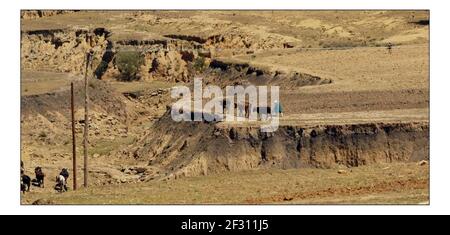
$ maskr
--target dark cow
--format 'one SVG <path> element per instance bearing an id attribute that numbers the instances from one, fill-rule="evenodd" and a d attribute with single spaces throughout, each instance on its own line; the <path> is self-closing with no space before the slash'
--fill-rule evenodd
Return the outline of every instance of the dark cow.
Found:
<path id="1" fill-rule="evenodd" d="M 260 118 L 262 119 L 263 115 L 264 116 L 266 117 L 265 119 L 267 119 L 267 117 L 270 117 L 271 117 L 272 112 L 271 107 L 255 107 L 253 111 L 257 113 L 258 114 L 258 118 Z"/>
<path id="2" fill-rule="evenodd" d="M 21 169 L 20 174 L 23 175 L 25 171 L 24 166 L 24 164 L 22 160 L 21 162 Z"/>
<path id="3" fill-rule="evenodd" d="M 31 178 L 25 174 L 24 164 L 22 160 L 21 162 L 20 177 L 20 184 L 21 192 L 25 193 L 30 191 L 31 183 Z"/>
<path id="4" fill-rule="evenodd" d="M 21 177 L 21 190 L 23 193 L 28 192 L 30 191 L 31 183 L 31 178 L 28 176 L 24 174 L 22 174 Z"/>
<path id="5" fill-rule="evenodd" d="M 36 167 L 35 170 L 35 176 L 36 178 L 34 180 L 33 185 L 44 188 L 44 182 L 45 174 L 43 172 L 41 167 Z"/>

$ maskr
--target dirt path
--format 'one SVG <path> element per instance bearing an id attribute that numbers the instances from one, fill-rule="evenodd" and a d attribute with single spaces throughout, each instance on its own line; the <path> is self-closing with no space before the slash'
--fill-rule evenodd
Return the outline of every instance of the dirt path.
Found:
<path id="1" fill-rule="evenodd" d="M 353 187 L 337 188 L 330 188 L 322 190 L 316 191 L 302 192 L 290 194 L 283 194 L 269 197 L 265 198 L 255 198 L 247 199 L 246 202 L 250 204 L 259 204 L 280 203 L 294 201 L 299 201 L 299 202 L 312 199 L 316 199 L 334 197 L 345 197 L 349 196 L 354 197 L 361 197 L 369 195 L 386 193 L 387 192 L 396 192 L 416 190 L 425 190 L 429 188 L 429 183 L 428 179 L 409 179 L 405 180 L 399 180 L 389 181 L 383 182 L 368 186 Z"/>
<path id="2" fill-rule="evenodd" d="M 303 127 L 319 125 L 332 125 L 355 124 L 380 123 L 414 123 L 412 122 L 428 123 L 429 117 L 429 109 L 426 108 L 422 109 L 409 109 L 391 110 L 369 111 L 354 112 L 326 113 L 313 113 L 291 114 L 287 114 L 279 119 L 280 126 L 301 126 Z M 259 126 L 264 123 L 270 123 L 259 121 L 252 122 L 246 121 L 248 122 L 223 122 L 216 125 L 220 127 L 246 127 Z"/>

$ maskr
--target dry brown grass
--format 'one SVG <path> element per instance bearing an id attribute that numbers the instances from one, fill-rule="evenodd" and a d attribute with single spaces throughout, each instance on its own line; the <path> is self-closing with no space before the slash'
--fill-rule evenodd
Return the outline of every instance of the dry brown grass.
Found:
<path id="1" fill-rule="evenodd" d="M 23 96 L 45 94 L 45 93 L 56 92 L 64 90 L 70 89 L 70 82 L 74 80 L 78 80 L 83 78 L 81 76 L 77 76 L 65 73 L 50 72 L 36 71 L 31 71 L 27 70 L 22 72 L 21 77 L 21 95 Z M 108 83 L 120 93 L 130 92 L 149 91 L 160 89 L 165 89 L 173 87 L 175 84 L 167 82 L 161 81 L 154 81 L 148 82 L 144 81 L 128 82 L 112 81 Z"/>
<path id="2" fill-rule="evenodd" d="M 225 174 L 186 178 L 168 181 L 102 186 L 61 194 L 56 193 L 44 194 L 33 192 L 22 197 L 22 203 L 29 204 L 41 198 L 55 204 L 312 204 L 410 204 L 429 203 L 429 171 L 428 166 L 419 166 L 415 163 L 394 163 L 359 167 L 344 170 L 342 174 L 337 173 L 339 169 L 312 169 L 264 170 L 227 173 Z"/>
<path id="3" fill-rule="evenodd" d="M 45 94 L 43 93 L 55 92 L 63 90 L 70 89 L 70 83 L 76 76 L 64 73 L 49 72 L 37 71 L 32 71 L 26 70 L 21 72 L 21 95 L 23 96 Z"/>
<path id="4" fill-rule="evenodd" d="M 392 91 L 404 89 L 428 89 L 429 81 L 429 51 L 428 44 L 421 44 L 423 45 L 394 47 L 390 55 L 385 47 L 375 48 L 359 48 L 343 50 L 318 50 L 296 49 L 272 51 L 263 52 L 252 58 L 249 56 L 240 56 L 234 59 L 244 62 L 249 62 L 254 65 L 259 66 L 271 66 L 272 68 L 288 72 L 296 71 L 303 72 L 334 80 L 332 84 L 316 87 L 304 87 L 300 89 L 303 92 L 309 92 L 362 91 L 388 90 Z"/>
<path id="5" fill-rule="evenodd" d="M 223 59 L 250 63 L 268 70 L 298 71 L 308 73 L 333 80 L 333 84 L 302 87 L 292 91 L 282 92 L 282 100 L 287 114 L 282 120 L 282 125 L 311 125 L 336 123 L 411 122 L 428 120 L 428 90 L 429 76 L 428 26 L 419 26 L 409 22 L 429 18 L 427 11 L 256 11 L 148 11 L 144 12 L 102 11 L 88 11 L 31 20 L 21 20 L 22 30 L 105 27 L 112 32 L 111 40 L 144 39 L 158 39 L 168 34 L 183 34 L 204 37 L 221 34 L 225 35 L 236 28 L 240 33 L 261 38 L 272 36 L 295 42 L 297 48 L 255 51 L 253 55 L 230 56 Z M 169 181 L 155 181 L 144 183 L 97 186 L 73 192 L 58 194 L 51 189 L 52 174 L 45 189 L 35 189 L 30 193 L 22 196 L 22 204 L 30 204 L 39 199 L 56 204 L 286 204 L 410 204 L 429 203 L 429 170 L 427 166 L 418 166 L 414 163 L 396 163 L 345 169 L 345 174 L 337 174 L 338 169 L 313 169 L 259 170 L 186 178 Z M 29 71 L 22 71 L 22 96 L 34 95 L 68 89 L 70 80 L 78 78 L 64 74 Z M 23 157 L 30 173 L 36 164 L 48 166 L 50 175 L 71 164 L 69 155 L 63 158 L 53 154 L 70 153 L 70 146 L 24 146 Z M 133 159 L 124 160 L 113 156 L 103 156 L 91 161 L 95 174 L 91 178 L 96 184 L 113 174 L 123 165 L 133 165 Z M 110 82 L 118 92 L 132 92 L 172 87 L 169 83 L 153 81 L 128 83 Z M 103 154 L 124 148 L 135 139 L 130 137 L 114 141 L 104 141 L 91 149 L 92 153 Z M 388 42 L 403 45 L 395 46 L 391 54 L 382 46 Z M 314 50 L 322 47 L 342 47 L 338 50 Z M 136 125 L 135 129 L 145 129 L 148 122 Z M 42 153 L 42 158 L 30 157 L 31 153 Z M 302 94 L 309 95 L 305 103 Z M 356 47 L 343 50 L 343 46 Z M 394 93 L 399 96 L 385 96 Z"/>

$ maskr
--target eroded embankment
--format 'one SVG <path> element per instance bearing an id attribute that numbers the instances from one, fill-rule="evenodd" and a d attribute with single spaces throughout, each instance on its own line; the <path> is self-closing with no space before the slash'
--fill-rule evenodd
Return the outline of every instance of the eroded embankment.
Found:
<path id="1" fill-rule="evenodd" d="M 21 97 L 21 132 L 22 140 L 28 148 L 33 144 L 45 145 L 45 150 L 50 150 L 48 144 L 62 147 L 68 144 L 71 140 L 70 132 L 71 128 L 71 97 L 70 90 L 65 89 L 60 91 L 36 95 L 24 96 Z M 128 133 L 128 125 L 137 115 L 132 108 L 132 104 L 118 92 L 114 91 L 112 87 L 102 81 L 93 79 L 89 83 L 88 89 L 89 95 L 89 113 L 90 141 L 96 139 L 105 139 L 112 140 Z M 76 129 L 76 133 L 81 133 L 85 123 L 84 116 L 84 83 L 77 80 L 74 84 L 74 105 Z"/>
<path id="2" fill-rule="evenodd" d="M 112 36 L 114 32 L 102 27 L 90 29 L 53 29 L 31 30 L 21 32 L 21 64 L 24 69 L 36 71 L 51 71 L 82 75 L 85 71 L 85 52 L 93 51 L 92 69 L 97 79 L 138 80 L 161 80 L 173 82 L 191 82 L 194 77 L 204 77 L 206 81 L 212 84 L 223 86 L 232 85 L 263 85 L 268 84 L 281 86 L 286 89 L 311 85 L 330 84 L 331 80 L 300 72 L 285 72 L 239 62 L 228 61 L 222 58 L 216 58 L 215 52 L 223 42 L 207 43 L 208 39 L 204 39 L 191 35 L 168 35 L 162 38 L 137 39 L 133 38 L 115 40 Z M 130 51 L 138 53 L 142 60 L 137 65 L 136 77 L 128 77 L 123 74 L 117 62 L 118 55 Z"/>
<path id="3" fill-rule="evenodd" d="M 22 68 L 31 70 L 63 72 L 75 74 L 82 74 L 85 70 L 85 53 L 92 50 L 94 54 L 93 63 L 95 69 L 101 62 L 104 55 L 110 53 L 111 43 L 108 39 L 110 32 L 104 28 L 96 28 L 91 30 L 83 29 L 72 30 L 64 29 L 50 29 L 23 31 L 21 33 L 21 64 Z"/>
<path id="4" fill-rule="evenodd" d="M 45 17 L 49 17 L 57 15 L 68 14 L 80 11 L 78 10 L 22 10 L 21 13 L 21 19 L 33 19 Z"/>
<path id="5" fill-rule="evenodd" d="M 67 88 L 61 91 L 35 95 L 25 96 L 21 97 L 21 107 L 22 115 L 37 115 L 35 114 L 45 115 L 50 112 L 59 112 L 63 115 L 69 117 L 70 115 L 70 90 Z M 125 99 L 121 94 L 113 90 L 111 86 L 101 81 L 93 79 L 89 81 L 88 92 L 89 94 L 90 108 L 94 110 L 101 110 L 123 118 L 130 113 L 126 108 Z M 84 84 L 80 81 L 76 81 L 74 84 L 74 93 L 75 109 L 84 107 Z"/>
<path id="6" fill-rule="evenodd" d="M 172 178 L 187 176 L 203 175 L 228 171 L 235 171 L 259 168 L 298 168 L 305 167 L 328 168 L 340 165 L 351 167 L 384 162 L 404 162 L 428 159 L 429 143 L 429 127 L 427 122 L 407 123 L 385 123 L 334 125 L 326 125 L 306 127 L 302 126 L 281 126 L 276 133 L 262 133 L 258 127 L 223 127 L 210 123 L 184 122 L 176 123 L 171 120 L 170 115 L 166 113 L 154 126 L 152 130 L 140 140 L 130 149 L 134 158 L 144 161 L 148 161 L 149 165 L 159 167 L 165 177 Z"/>
<path id="7" fill-rule="evenodd" d="M 286 89 L 305 86 L 330 84 L 333 80 L 302 72 L 289 72 L 278 70 L 273 70 L 268 68 L 264 68 L 241 62 L 234 62 L 218 59 L 213 59 L 209 65 L 209 69 L 213 70 L 212 76 L 206 75 L 206 80 L 215 84 L 235 85 L 267 85 L 267 84 L 280 86 Z M 224 84 L 223 80 L 228 81 L 228 84 Z"/>

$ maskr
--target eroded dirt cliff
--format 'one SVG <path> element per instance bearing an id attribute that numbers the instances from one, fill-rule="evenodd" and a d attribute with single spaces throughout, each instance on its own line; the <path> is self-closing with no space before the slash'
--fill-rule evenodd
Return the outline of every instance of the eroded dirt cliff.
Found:
<path id="1" fill-rule="evenodd" d="M 130 149 L 129 156 L 139 161 L 148 161 L 148 165 L 160 168 L 161 172 L 158 176 L 172 178 L 211 174 L 227 171 L 236 171 L 263 168 L 283 168 L 281 169 L 308 167 L 321 168 L 329 168 L 337 166 L 355 167 L 375 163 L 406 162 L 428 159 L 428 152 L 429 130 L 428 123 L 423 122 L 411 123 L 387 123 L 299 126 L 293 125 L 281 126 L 279 130 L 273 133 L 263 133 L 258 126 L 238 127 L 209 123 L 187 122 L 174 123 L 168 113 L 154 124 L 154 129 L 150 130 Z"/>

